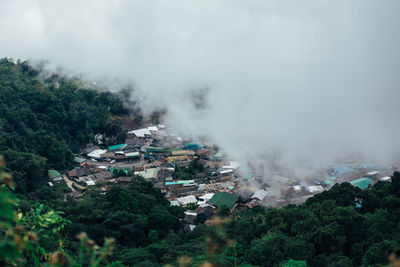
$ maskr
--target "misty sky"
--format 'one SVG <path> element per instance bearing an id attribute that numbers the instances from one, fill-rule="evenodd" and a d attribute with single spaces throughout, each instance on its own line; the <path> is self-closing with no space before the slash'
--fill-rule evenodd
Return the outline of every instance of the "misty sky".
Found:
<path id="1" fill-rule="evenodd" d="M 399 97 L 400 93 L 400 1 L 287 1 L 283 0 L 271 1 L 102 1 L 27 1 L 0 0 L 0 56 L 36 60 L 49 60 L 52 66 L 59 66 L 96 80 L 117 78 L 131 81 L 137 90 L 135 97 L 141 98 L 144 111 L 167 106 L 166 122 L 182 135 L 207 135 L 235 159 L 258 159 L 262 165 L 262 155 L 273 149 L 284 151 L 282 160 L 295 168 L 324 165 L 352 153 L 359 153 L 369 158 L 387 160 L 400 149 Z M 202 110 L 195 109 L 190 98 L 202 89 L 207 103 Z"/>

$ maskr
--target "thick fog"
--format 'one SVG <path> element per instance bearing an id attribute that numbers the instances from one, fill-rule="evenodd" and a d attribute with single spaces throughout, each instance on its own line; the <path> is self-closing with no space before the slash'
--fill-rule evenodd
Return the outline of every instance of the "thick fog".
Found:
<path id="1" fill-rule="evenodd" d="M 23 1 L 1 0 L 0 5 L 0 56 L 34 60 L 48 60 L 52 66 L 61 66 L 66 69 L 87 75 L 92 80 L 111 80 L 115 78 L 133 83 L 136 90 L 135 98 L 139 98 L 145 111 L 167 107 L 166 123 L 179 133 L 188 136 L 206 135 L 235 160 L 254 160 L 257 165 L 263 165 L 271 155 L 275 158 L 278 152 L 281 165 L 299 174 L 303 168 L 322 166 L 352 155 L 360 155 L 372 160 L 389 161 L 400 149 L 399 97 L 400 93 L 400 1 L 264 1 L 100 1 Z"/>

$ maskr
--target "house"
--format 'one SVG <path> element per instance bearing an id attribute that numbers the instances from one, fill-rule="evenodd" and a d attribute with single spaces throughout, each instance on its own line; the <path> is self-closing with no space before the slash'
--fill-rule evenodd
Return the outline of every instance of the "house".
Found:
<path id="1" fill-rule="evenodd" d="M 192 142 L 190 143 L 185 143 L 183 149 L 186 150 L 197 150 L 202 148 L 201 145 L 201 143 L 199 142 Z"/>
<path id="2" fill-rule="evenodd" d="M 341 176 L 352 173 L 357 171 L 356 169 L 346 164 L 339 164 L 341 165 L 336 165 L 332 167 L 329 173 L 331 173 L 335 175 Z"/>
<path id="3" fill-rule="evenodd" d="M 238 196 L 229 193 L 223 192 L 218 192 L 213 195 L 213 197 L 207 202 L 214 206 L 218 207 L 224 205 L 231 209 L 238 200 Z"/>
<path id="4" fill-rule="evenodd" d="M 131 130 L 133 131 L 128 131 L 128 134 L 133 135 L 134 135 L 139 138 L 143 138 L 150 137 L 151 135 L 151 133 L 148 128 L 141 128 L 143 129 Z"/>
<path id="5" fill-rule="evenodd" d="M 158 130 L 157 126 L 149 126 L 147 129 L 151 132 L 158 132 Z"/>
<path id="6" fill-rule="evenodd" d="M 319 193 L 324 191 L 324 188 L 320 185 L 316 185 L 318 186 L 309 186 L 308 189 L 310 190 L 307 190 L 311 193 Z"/>
<path id="7" fill-rule="evenodd" d="M 185 210 L 184 215 L 185 213 L 184 222 L 190 225 L 195 225 L 196 223 L 196 218 L 197 214 L 193 212 L 187 211 L 186 212 Z"/>
<path id="8" fill-rule="evenodd" d="M 86 155 L 89 157 L 97 160 L 102 159 L 102 155 L 108 151 L 104 149 L 97 149 L 95 150 L 94 150 L 88 154 Z"/>
<path id="9" fill-rule="evenodd" d="M 265 192 L 267 191 L 261 189 L 261 190 L 256 191 L 251 197 L 251 199 L 255 199 L 259 201 L 263 201 L 264 199 L 268 194 L 268 192 Z"/>
<path id="10" fill-rule="evenodd" d="M 372 180 L 369 178 L 364 177 L 357 179 L 350 182 L 351 185 L 352 183 L 352 185 L 361 189 L 364 189 L 370 187 L 372 184 Z"/>
<path id="11" fill-rule="evenodd" d="M 83 147 L 82 153 L 83 155 L 87 155 L 94 151 L 95 150 L 99 149 L 99 147 L 90 143 L 88 145 L 87 143 L 84 149 Z"/>
<path id="12" fill-rule="evenodd" d="M 391 177 L 390 176 L 386 176 L 378 179 L 380 180 L 378 181 L 381 181 L 386 182 L 391 181 Z"/>
<path id="13" fill-rule="evenodd" d="M 199 205 L 208 201 L 214 196 L 214 193 L 207 193 L 203 195 L 197 198 L 200 200 L 198 202 Z"/>
<path id="14" fill-rule="evenodd" d="M 51 179 L 54 181 L 59 181 L 63 180 L 61 173 L 60 173 L 56 170 L 48 170 L 48 175 L 50 178 Z"/>
<path id="15" fill-rule="evenodd" d="M 113 177 L 113 173 L 107 171 L 105 172 L 101 172 L 93 174 L 94 178 L 98 180 L 104 180 L 111 179 Z"/>
<path id="16" fill-rule="evenodd" d="M 140 153 L 138 152 L 128 152 L 130 153 L 125 153 L 125 159 L 140 159 Z"/>
<path id="17" fill-rule="evenodd" d="M 173 206 L 180 206 L 179 202 L 175 200 L 171 200 L 173 201 L 170 201 L 170 205 Z"/>
<path id="18" fill-rule="evenodd" d="M 197 200 L 195 196 L 193 195 L 188 195 L 190 196 L 181 197 L 176 199 L 181 206 L 185 206 L 192 203 L 194 204 L 197 203 Z"/>
<path id="19" fill-rule="evenodd" d="M 220 151 L 218 152 L 215 154 L 214 153 L 213 159 L 216 161 L 221 161 L 223 159 L 224 155 L 224 153 Z"/>
<path id="20" fill-rule="evenodd" d="M 220 171 L 220 175 L 223 176 L 227 176 L 233 173 L 233 170 L 231 169 L 228 169 Z"/>
<path id="21" fill-rule="evenodd" d="M 235 169 L 239 167 L 240 166 L 239 162 L 235 161 L 231 161 L 229 165 L 222 166 L 223 169 Z"/>
<path id="22" fill-rule="evenodd" d="M 89 168 L 85 168 L 86 167 L 82 168 L 76 168 L 72 170 L 67 172 L 68 177 L 71 179 L 76 179 L 81 176 L 86 176 L 90 174 L 91 174 L 91 170 Z"/>
<path id="23" fill-rule="evenodd" d="M 201 159 L 205 159 L 207 160 L 211 159 L 211 150 L 207 149 L 200 149 L 196 151 L 196 155 L 198 155 Z"/>
<path id="24" fill-rule="evenodd" d="M 91 176 L 91 175 L 87 176 L 83 176 L 79 178 L 79 181 L 82 182 L 86 183 L 87 186 L 91 186 L 95 185 L 95 182 Z"/>
<path id="25" fill-rule="evenodd" d="M 215 208 L 212 206 L 205 203 L 201 205 L 194 210 L 194 213 L 196 213 L 196 222 L 199 223 L 203 223 L 213 215 L 214 215 L 215 211 Z"/>
<path id="26" fill-rule="evenodd" d="M 184 156 L 188 155 L 188 151 L 186 150 L 173 150 L 175 151 L 171 151 L 171 155 L 174 156 Z"/>
<path id="27" fill-rule="evenodd" d="M 80 165 L 84 163 L 86 160 L 86 159 L 78 157 L 74 157 L 73 162 L 74 160 L 74 163 L 80 164 Z"/>
<path id="28" fill-rule="evenodd" d="M 121 149 L 127 146 L 127 144 L 123 143 L 121 144 L 119 144 L 111 146 L 108 147 L 108 150 L 112 151 Z"/>

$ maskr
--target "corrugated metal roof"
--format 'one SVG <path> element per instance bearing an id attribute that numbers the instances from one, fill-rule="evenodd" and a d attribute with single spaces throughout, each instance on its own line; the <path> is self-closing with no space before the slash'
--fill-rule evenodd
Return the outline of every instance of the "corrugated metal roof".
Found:
<path id="1" fill-rule="evenodd" d="M 269 194 L 266 191 L 261 189 L 261 190 L 256 191 L 252 196 L 251 198 L 256 198 L 260 200 L 262 200 Z"/>
<path id="2" fill-rule="evenodd" d="M 214 195 L 209 201 L 209 202 L 218 207 L 218 206 L 225 205 L 230 208 L 232 208 L 235 203 L 238 199 L 238 196 L 224 192 L 218 192 L 214 194 Z"/>
<path id="3" fill-rule="evenodd" d="M 340 175 L 346 174 L 347 173 L 354 172 L 357 170 L 352 167 L 346 164 L 340 164 L 342 165 L 337 165 L 332 167 L 334 171 Z"/>
<path id="4" fill-rule="evenodd" d="M 111 151 L 119 149 L 124 147 L 128 145 L 124 143 L 123 144 L 119 144 L 111 146 L 110 146 L 107 148 Z"/>
<path id="5" fill-rule="evenodd" d="M 364 177 L 362 178 L 361 178 L 354 180 L 350 182 L 352 185 L 361 189 L 363 189 L 367 188 L 372 184 L 372 180 L 369 178 Z"/>
<path id="6" fill-rule="evenodd" d="M 48 170 L 48 174 L 51 179 L 53 179 L 61 176 L 61 174 L 56 170 Z"/>

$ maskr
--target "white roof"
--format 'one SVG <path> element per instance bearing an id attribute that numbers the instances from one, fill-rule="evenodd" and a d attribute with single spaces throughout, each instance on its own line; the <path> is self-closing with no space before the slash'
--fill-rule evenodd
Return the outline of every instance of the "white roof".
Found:
<path id="1" fill-rule="evenodd" d="M 213 206 L 207 203 L 200 203 L 202 204 L 198 203 L 200 208 L 201 206 L 202 208 L 210 206 L 210 207 L 214 207 Z"/>
<path id="2" fill-rule="evenodd" d="M 151 126 L 147 128 L 150 132 L 151 131 L 157 132 L 158 130 L 159 129 L 155 126 Z"/>
<path id="3" fill-rule="evenodd" d="M 196 228 L 196 225 L 189 224 L 189 227 L 190 231 L 191 231 Z"/>
<path id="4" fill-rule="evenodd" d="M 293 186 L 293 189 L 296 191 L 300 191 L 301 190 L 301 186 L 300 185 L 297 185 Z"/>
<path id="5" fill-rule="evenodd" d="M 240 166 L 239 162 L 235 161 L 231 161 L 229 165 L 225 166 L 222 166 L 222 168 L 227 169 L 235 169 L 239 167 Z"/>
<path id="6" fill-rule="evenodd" d="M 180 204 L 184 206 L 191 203 L 197 203 L 197 200 L 195 196 L 194 195 L 190 195 L 188 196 L 187 196 L 175 199 L 180 203 Z"/>
<path id="7" fill-rule="evenodd" d="M 220 174 L 224 174 L 233 173 L 233 170 L 231 169 L 226 169 L 228 170 L 224 170 L 220 172 Z"/>
<path id="8" fill-rule="evenodd" d="M 48 182 L 49 186 L 52 187 L 54 186 L 52 182 Z"/>
<path id="9" fill-rule="evenodd" d="M 207 201 L 211 199 L 214 195 L 214 193 L 208 193 L 204 195 L 199 197 L 199 198 L 205 200 L 203 201 Z"/>
<path id="10" fill-rule="evenodd" d="M 261 189 L 261 190 L 256 191 L 252 196 L 251 198 L 256 198 L 260 200 L 262 200 L 269 194 L 266 191 Z"/>
<path id="11" fill-rule="evenodd" d="M 160 129 L 166 128 L 166 125 L 162 124 L 159 124 L 158 127 Z"/>
<path id="12" fill-rule="evenodd" d="M 370 175 L 372 175 L 370 176 L 378 174 L 380 172 L 376 171 L 372 171 L 365 174 Z"/>
<path id="13" fill-rule="evenodd" d="M 391 177 L 390 176 L 386 176 L 379 179 L 381 181 L 390 181 L 391 179 Z"/>
<path id="14" fill-rule="evenodd" d="M 97 166 L 97 168 L 106 170 L 107 168 L 107 166 L 102 165 L 98 165 L 100 166 Z"/>
<path id="15" fill-rule="evenodd" d="M 88 180 L 86 181 L 85 181 L 88 186 L 91 185 L 95 185 L 95 182 L 92 180 Z"/>
<path id="16" fill-rule="evenodd" d="M 190 211 L 185 211 L 184 214 L 186 215 L 195 216 L 196 218 L 197 215 L 198 214 Z"/>
<path id="17" fill-rule="evenodd" d="M 138 152 L 128 152 L 130 153 L 126 153 L 125 156 L 128 157 L 133 157 L 138 156 L 141 154 Z"/>
<path id="18" fill-rule="evenodd" d="M 137 137 L 143 138 L 147 136 L 145 135 L 151 135 L 151 134 L 148 128 L 144 128 L 140 129 L 134 130 L 128 132 L 128 134 L 133 134 Z"/>
<path id="19" fill-rule="evenodd" d="M 171 200 L 173 201 L 170 201 L 171 206 L 180 206 L 179 202 L 175 200 Z"/>
<path id="20" fill-rule="evenodd" d="M 103 149 L 97 149 L 93 151 L 88 154 L 88 158 L 89 157 L 97 159 L 101 158 L 101 155 L 107 152 L 107 150 Z"/>
<path id="21" fill-rule="evenodd" d="M 308 191 L 311 193 L 316 193 L 324 191 L 323 187 L 319 185 L 315 186 L 311 186 L 307 187 L 310 189 Z"/>
<path id="22" fill-rule="evenodd" d="M 177 137 L 177 141 L 182 142 L 184 140 L 180 137 Z"/>

